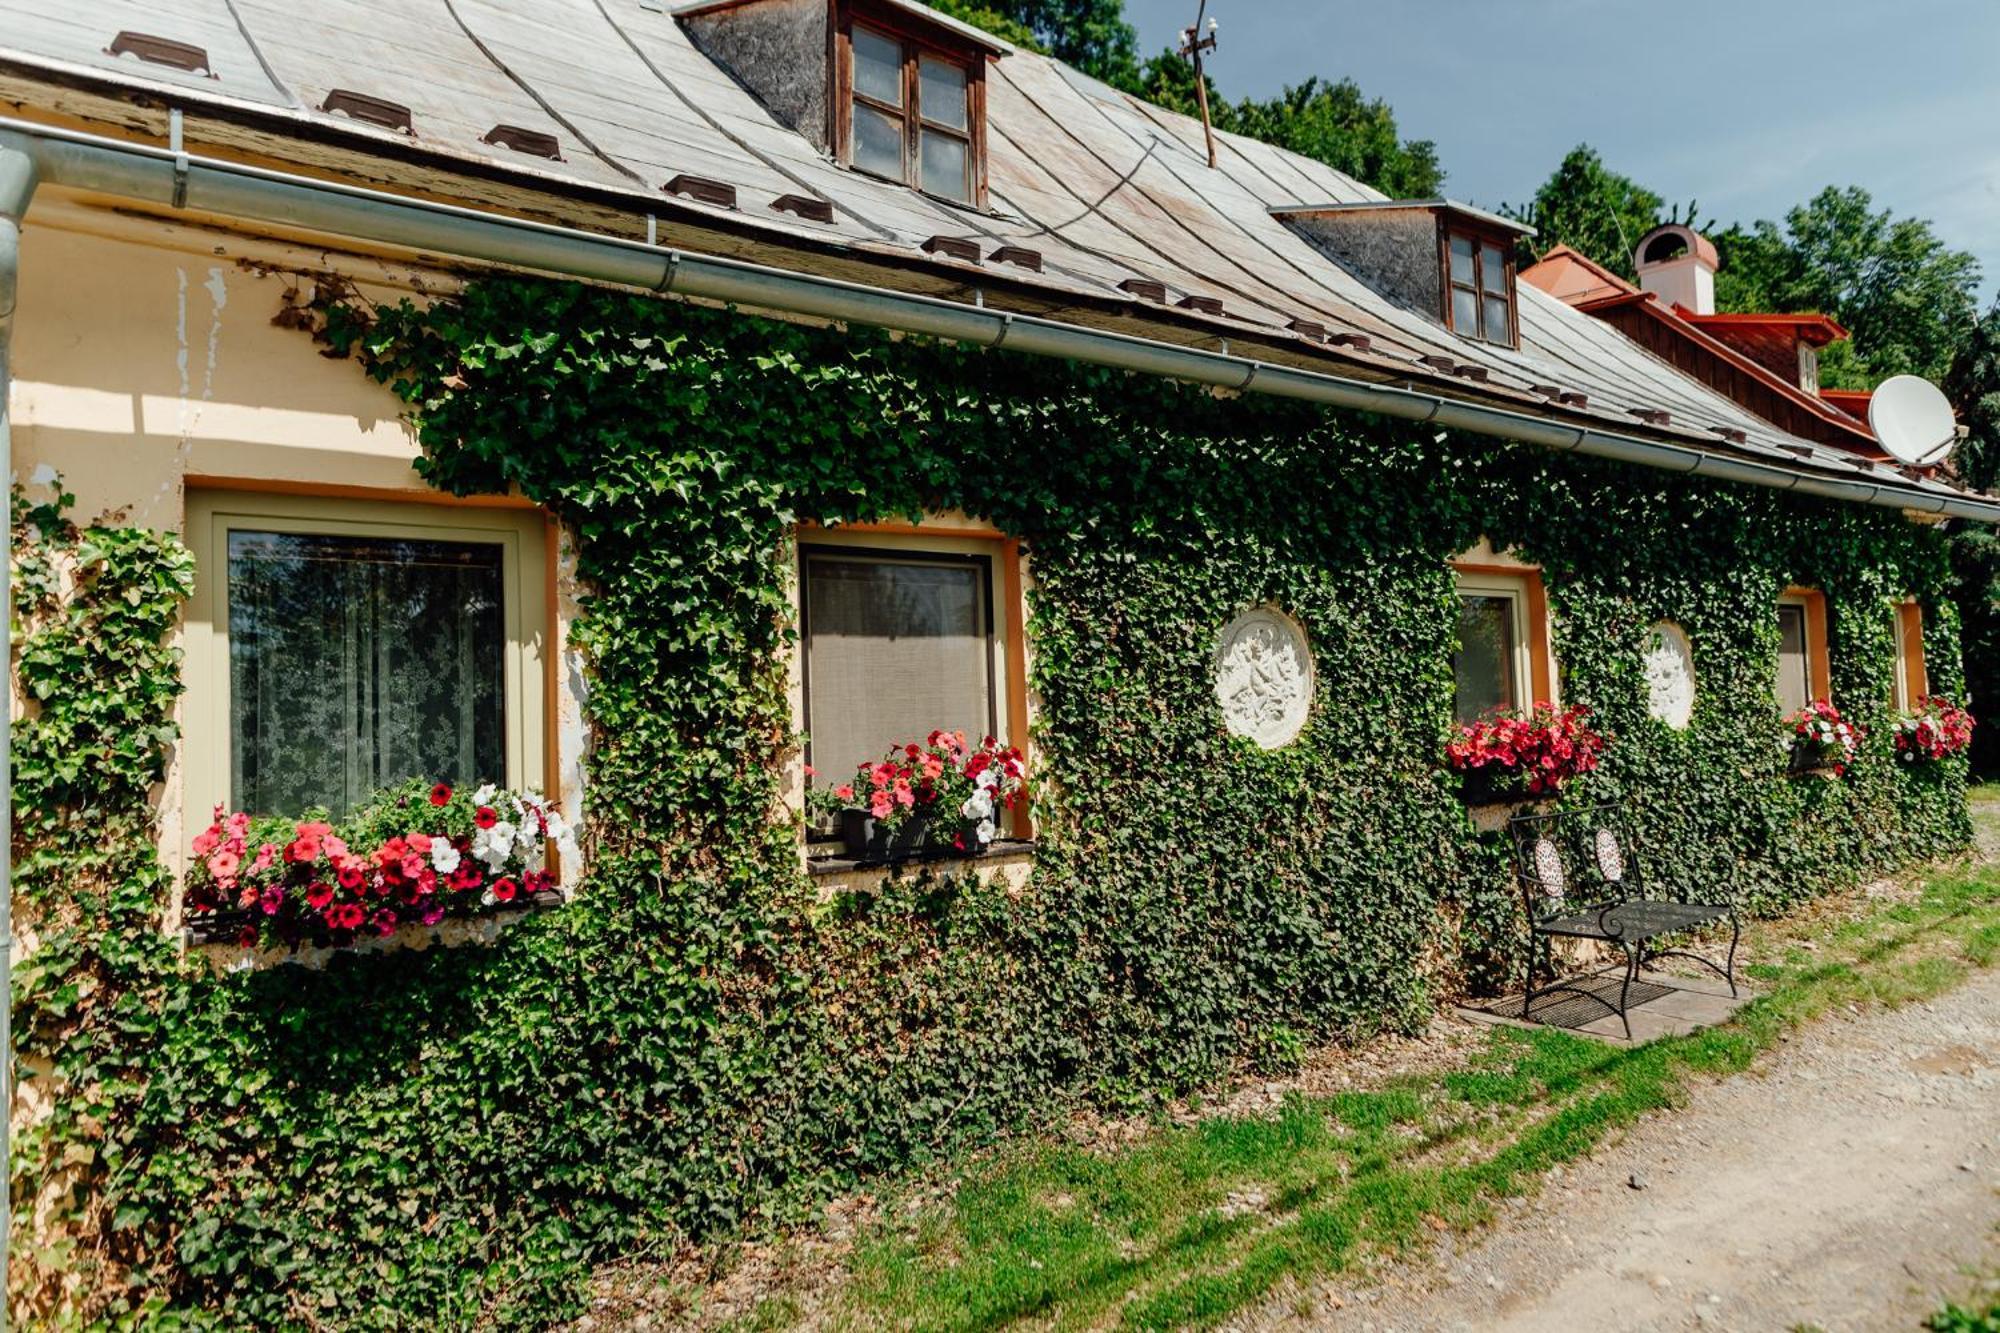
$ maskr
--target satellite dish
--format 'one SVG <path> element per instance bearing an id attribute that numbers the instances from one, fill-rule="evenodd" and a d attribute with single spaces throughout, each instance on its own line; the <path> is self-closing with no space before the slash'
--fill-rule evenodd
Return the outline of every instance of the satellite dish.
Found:
<path id="1" fill-rule="evenodd" d="M 1869 424 L 1883 448 L 1902 463 L 1922 467 L 1932 466 L 1943 461 L 1957 442 L 1957 424 L 1949 401 L 1935 385 L 1915 375 L 1897 375 L 1883 382 L 1873 391 L 1868 410 Z"/>

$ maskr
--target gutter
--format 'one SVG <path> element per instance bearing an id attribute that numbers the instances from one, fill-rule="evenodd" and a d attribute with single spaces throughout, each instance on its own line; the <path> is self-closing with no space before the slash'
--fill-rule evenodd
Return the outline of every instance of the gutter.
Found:
<path id="1" fill-rule="evenodd" d="M 0 722 L 0 1290 L 6 1290 L 11 1238 L 11 1118 L 13 1107 L 11 1004 L 13 937 L 11 915 L 11 758 L 12 688 L 4 699 L 4 722 Z M 0 478 L 11 482 L 13 467 L 9 404 L 11 393 L 11 336 L 18 288 L 19 248 L 22 220 L 36 188 L 38 175 L 35 159 L 6 142 L 0 142 Z M 0 605 L 5 608 L 8 625 L 12 623 L 11 579 L 12 507 L 10 498 L 0 528 L 5 554 L 0 560 Z M 6 1323 L 5 1300 L 0 1298 L 0 1330 Z"/>
<path id="2" fill-rule="evenodd" d="M 1639 465 L 1845 501 L 2000 524 L 2000 501 L 1847 479 L 1542 418 L 1456 399 L 1008 312 L 660 246 L 187 154 L 178 144 L 179 113 L 174 112 L 175 146 L 162 149 L 0 117 L 0 148 L 27 155 L 48 184 L 176 209 L 185 209 L 568 278 L 859 324 L 1161 376 L 1233 391 L 1261 393 L 1405 419 Z"/>

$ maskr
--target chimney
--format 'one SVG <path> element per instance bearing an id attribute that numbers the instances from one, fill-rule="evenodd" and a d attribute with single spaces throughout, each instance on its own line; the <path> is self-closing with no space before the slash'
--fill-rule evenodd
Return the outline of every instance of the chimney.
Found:
<path id="1" fill-rule="evenodd" d="M 1667 223 L 1657 227 L 1642 237 L 1635 250 L 1634 261 L 1640 287 L 1671 307 L 1678 306 L 1698 315 L 1715 314 L 1714 280 L 1719 258 L 1713 244 L 1690 227 L 1677 223 Z"/>

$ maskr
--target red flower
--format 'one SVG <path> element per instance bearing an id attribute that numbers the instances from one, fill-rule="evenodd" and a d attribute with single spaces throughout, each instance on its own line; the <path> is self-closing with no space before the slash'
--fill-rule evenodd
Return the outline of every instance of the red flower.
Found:
<path id="1" fill-rule="evenodd" d="M 844 802 L 852 802 L 855 798 L 854 787 L 852 783 L 839 785 L 833 789 L 833 795 L 838 799 Z"/>
<path id="2" fill-rule="evenodd" d="M 315 910 L 323 908 L 332 901 L 334 894 L 334 887 L 324 881 L 315 881 L 307 888 L 306 901 Z"/>
<path id="3" fill-rule="evenodd" d="M 374 919 L 373 924 L 378 933 L 383 936 L 392 934 L 399 920 L 393 909 L 384 908 L 379 910 Z"/>
<path id="4" fill-rule="evenodd" d="M 492 886 L 492 892 L 496 900 L 503 902 L 511 901 L 516 897 L 518 890 L 516 883 L 510 878 L 503 877 L 495 882 Z"/>
<path id="5" fill-rule="evenodd" d="M 366 863 L 362 858 L 349 856 L 342 859 L 337 866 L 336 875 L 341 886 L 351 890 L 359 890 L 366 881 Z"/>
<path id="6" fill-rule="evenodd" d="M 433 786 L 429 794 L 430 803 L 434 806 L 441 807 L 449 803 L 453 794 L 453 790 L 450 785 L 441 782 Z"/>
<path id="7" fill-rule="evenodd" d="M 336 903 L 327 908 L 324 913 L 324 918 L 330 928 L 337 930 L 352 930 L 362 925 L 365 915 L 359 904 L 349 903 Z"/>
<path id="8" fill-rule="evenodd" d="M 476 863 L 468 856 L 460 862 L 459 867 L 452 872 L 447 882 L 450 889 L 457 893 L 479 888 L 482 881 L 482 877 Z"/>
<path id="9" fill-rule="evenodd" d="M 474 814 L 474 824 L 481 829 L 491 829 L 498 820 L 497 812 L 491 807 L 482 805 L 477 808 Z"/>

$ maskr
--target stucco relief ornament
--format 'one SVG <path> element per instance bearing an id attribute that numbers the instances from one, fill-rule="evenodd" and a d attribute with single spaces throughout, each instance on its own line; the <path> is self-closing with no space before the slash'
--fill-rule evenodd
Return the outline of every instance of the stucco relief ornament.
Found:
<path id="1" fill-rule="evenodd" d="M 1661 621 L 1649 633 L 1644 659 L 1649 715 L 1676 729 L 1684 729 L 1690 724 L 1695 698 L 1695 682 L 1691 643 L 1684 631 L 1672 622 Z"/>
<path id="2" fill-rule="evenodd" d="M 1270 608 L 1255 608 L 1237 617 L 1223 632 L 1216 657 L 1216 692 L 1227 727 L 1232 733 L 1249 738 L 1264 749 L 1278 749 L 1294 740 L 1304 728 L 1314 692 L 1314 665 L 1305 635 L 1298 623 Z"/>

